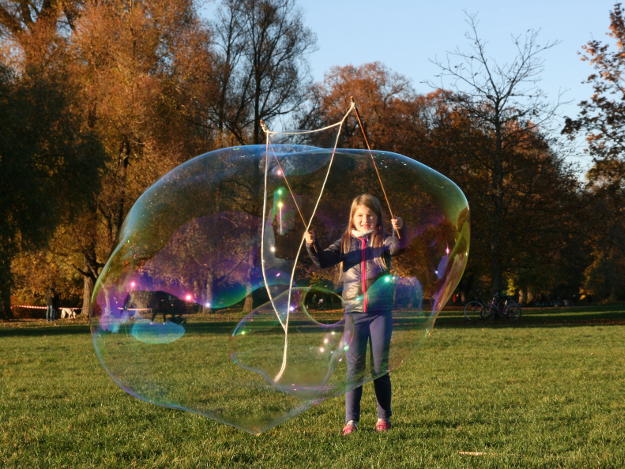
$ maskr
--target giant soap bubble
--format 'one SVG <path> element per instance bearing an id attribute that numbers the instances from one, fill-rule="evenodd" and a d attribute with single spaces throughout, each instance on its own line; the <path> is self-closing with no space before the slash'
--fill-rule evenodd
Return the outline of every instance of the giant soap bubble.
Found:
<path id="1" fill-rule="evenodd" d="M 336 396 L 376 377 L 369 373 L 347 379 L 345 355 L 350 346 L 350 331 L 344 320 L 338 270 L 317 268 L 306 254 L 303 235 L 307 227 L 313 228 L 322 248 L 339 239 L 346 228 L 351 200 L 360 193 L 370 193 L 385 201 L 372 161 L 376 164 L 394 215 L 403 217 L 402 252 L 392 259 L 392 269 L 369 285 L 368 295 L 383 295 L 392 305 L 393 330 L 388 369 L 397 371 L 407 356 L 416 351 L 459 281 L 467 261 L 469 237 L 468 203 L 459 188 L 444 176 L 411 158 L 388 152 L 277 144 L 234 147 L 217 150 L 191 159 L 164 176 L 139 198 L 127 216 L 118 244 L 100 276 L 94 292 L 91 328 L 96 351 L 106 371 L 123 390 L 148 402 L 198 413 L 253 433 L 264 431 L 330 397 Z M 390 236 L 389 212 L 384 214 L 385 229 Z"/>

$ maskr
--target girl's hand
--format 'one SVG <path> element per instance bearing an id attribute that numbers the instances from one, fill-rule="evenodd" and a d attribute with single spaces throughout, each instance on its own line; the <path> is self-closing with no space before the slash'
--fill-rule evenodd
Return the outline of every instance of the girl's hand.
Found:
<path id="1" fill-rule="evenodd" d="M 394 230 L 399 231 L 403 226 L 403 221 L 401 217 L 398 217 L 391 219 L 391 223 Z"/>
<path id="2" fill-rule="evenodd" d="M 316 238 L 315 236 L 315 232 L 311 230 L 312 231 L 307 231 L 304 236 L 305 238 L 306 244 L 310 245 L 313 244 Z"/>

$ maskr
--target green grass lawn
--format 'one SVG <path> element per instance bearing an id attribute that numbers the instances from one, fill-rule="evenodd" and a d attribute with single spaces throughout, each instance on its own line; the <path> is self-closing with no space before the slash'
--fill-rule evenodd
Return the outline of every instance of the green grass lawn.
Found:
<path id="1" fill-rule="evenodd" d="M 50 326 L 43 323 L 0 323 L 0 467 L 321 467 L 441 467 L 580 467 L 625 467 L 625 308 L 598 307 L 524 311 L 523 319 L 514 323 L 494 321 L 467 324 L 458 312 L 443 313 L 432 334 L 393 375 L 394 429 L 384 434 L 374 433 L 374 401 L 371 383 L 365 388 L 361 431 L 347 438 L 339 437 L 343 411 L 342 398 L 331 398 L 265 433 L 256 436 L 191 413 L 155 406 L 132 397 L 117 387 L 100 366 L 86 325 L 63 322 Z"/>

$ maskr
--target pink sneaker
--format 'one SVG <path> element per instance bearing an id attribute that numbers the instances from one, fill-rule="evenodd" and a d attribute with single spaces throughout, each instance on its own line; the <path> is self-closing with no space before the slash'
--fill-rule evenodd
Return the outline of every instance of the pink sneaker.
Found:
<path id="1" fill-rule="evenodd" d="M 343 427 L 342 431 L 342 435 L 345 436 L 357 431 L 358 427 L 357 422 L 351 420 Z"/>
<path id="2" fill-rule="evenodd" d="M 386 420 L 379 419 L 376 424 L 374 429 L 378 432 L 383 432 L 387 431 L 391 429 L 391 425 L 390 421 Z"/>

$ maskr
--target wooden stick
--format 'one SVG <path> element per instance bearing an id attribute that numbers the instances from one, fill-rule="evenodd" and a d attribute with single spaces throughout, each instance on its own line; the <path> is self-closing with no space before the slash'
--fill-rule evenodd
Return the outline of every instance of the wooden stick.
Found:
<path id="1" fill-rule="evenodd" d="M 365 127 L 361 119 L 359 111 L 352 96 L 350 99 L 354 107 L 355 115 L 357 119 L 363 137 L 373 165 L 375 171 L 383 193 L 388 209 L 392 219 L 395 218 L 393 214 L 387 194 L 383 183 L 376 163 L 371 152 L 371 148 L 369 142 Z M 399 240 L 401 238 L 400 234 L 398 229 L 393 228 L 397 234 Z"/>

